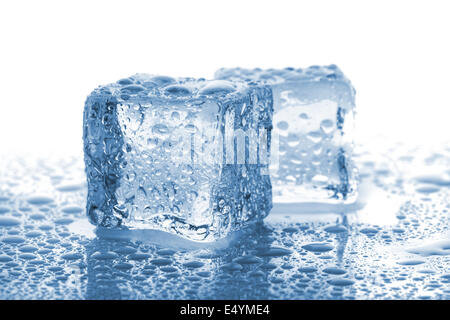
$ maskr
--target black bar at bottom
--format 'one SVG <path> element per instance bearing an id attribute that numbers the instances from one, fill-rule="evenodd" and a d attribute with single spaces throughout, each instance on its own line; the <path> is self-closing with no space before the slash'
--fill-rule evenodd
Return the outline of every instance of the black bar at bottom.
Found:
<path id="1" fill-rule="evenodd" d="M 437 312 L 440 307 L 446 313 L 450 305 L 450 301 L 315 301 L 295 300 L 291 301 L 279 300 L 198 300 L 189 301 L 181 300 L 151 300 L 147 301 L 0 301 L 0 308 L 4 313 L 9 306 L 16 317 L 23 311 L 30 312 L 40 312 L 78 316 L 83 320 L 87 316 L 94 316 L 94 312 L 102 315 L 102 320 L 110 313 L 116 316 L 114 319 L 131 320 L 137 316 L 141 319 L 181 320 L 186 319 L 286 319 L 302 319 L 322 317 L 330 314 L 332 317 L 358 315 L 365 318 L 367 315 L 384 317 L 389 313 L 391 308 L 397 308 L 405 315 L 409 312 L 413 313 L 420 312 L 425 307 L 431 307 Z"/>

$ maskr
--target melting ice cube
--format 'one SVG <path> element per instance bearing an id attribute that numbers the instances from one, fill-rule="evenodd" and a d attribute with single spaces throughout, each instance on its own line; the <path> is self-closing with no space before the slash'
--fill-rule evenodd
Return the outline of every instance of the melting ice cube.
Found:
<path id="1" fill-rule="evenodd" d="M 354 104 L 355 91 L 350 82 L 334 64 L 326 67 L 312 66 L 306 69 L 245 69 L 239 68 L 218 70 L 215 75 L 216 79 L 237 80 L 246 80 L 272 85 L 274 100 L 274 108 L 271 159 L 271 175 L 273 190 L 273 203 L 285 203 L 317 202 L 338 203 L 353 202 L 356 197 L 356 169 L 351 159 L 352 153 L 352 131 L 355 103 Z"/>
<path id="2" fill-rule="evenodd" d="M 268 214 L 272 206 L 271 184 L 268 172 L 272 122 L 272 92 L 269 86 L 240 82 L 195 80 L 190 78 L 176 79 L 168 77 L 140 74 L 97 88 L 87 99 L 84 112 L 84 148 L 86 172 L 88 181 L 87 213 L 92 223 L 105 227 L 125 226 L 129 228 L 162 230 L 178 234 L 186 238 L 199 241 L 208 241 L 220 238 L 250 222 L 260 220 Z"/>

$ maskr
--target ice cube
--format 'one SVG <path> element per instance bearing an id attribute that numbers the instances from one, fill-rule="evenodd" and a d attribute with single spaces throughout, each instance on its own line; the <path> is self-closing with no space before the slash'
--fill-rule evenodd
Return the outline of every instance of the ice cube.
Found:
<path id="1" fill-rule="evenodd" d="M 272 92 L 269 86 L 249 83 L 185 78 L 180 79 L 142 74 L 133 76 L 96 89 L 87 99 L 84 112 L 84 146 L 85 162 L 88 184 L 87 213 L 92 223 L 104 227 L 124 227 L 134 229 L 156 229 L 171 232 L 192 240 L 209 241 L 223 237 L 253 221 L 258 221 L 265 217 L 272 207 L 270 178 L 268 174 L 273 105 Z"/>
<path id="2" fill-rule="evenodd" d="M 352 131 L 355 105 L 354 101 L 355 91 L 350 82 L 335 65 L 325 66 L 312 66 L 306 69 L 243 69 L 239 68 L 218 70 L 215 75 L 216 79 L 253 81 L 271 85 L 273 90 L 274 108 L 271 158 L 271 177 L 273 189 L 273 202 L 285 204 L 306 202 L 347 203 L 354 202 L 356 197 L 357 179 L 357 171 L 352 160 Z"/>

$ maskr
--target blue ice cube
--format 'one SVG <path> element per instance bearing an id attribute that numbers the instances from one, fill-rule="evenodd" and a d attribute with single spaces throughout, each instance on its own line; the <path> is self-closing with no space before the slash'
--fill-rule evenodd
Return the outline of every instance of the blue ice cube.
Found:
<path id="1" fill-rule="evenodd" d="M 352 158 L 352 133 L 355 103 L 354 104 L 355 91 L 350 82 L 334 64 L 326 67 L 312 66 L 306 69 L 244 69 L 238 68 L 217 70 L 215 79 L 240 80 L 248 80 L 271 85 L 273 90 L 274 106 L 271 161 L 271 175 L 273 190 L 274 203 L 324 202 L 331 203 L 350 203 L 356 199 L 357 173 Z"/>
<path id="2" fill-rule="evenodd" d="M 270 178 L 268 174 L 273 105 L 272 91 L 269 86 L 249 83 L 185 78 L 180 79 L 142 74 L 133 76 L 96 89 L 87 99 L 84 111 L 84 150 L 86 171 L 88 183 L 87 214 L 93 224 L 104 227 L 124 227 L 134 229 L 156 229 L 174 233 L 189 239 L 199 241 L 209 241 L 221 238 L 251 222 L 260 220 L 266 216 L 272 207 Z"/>

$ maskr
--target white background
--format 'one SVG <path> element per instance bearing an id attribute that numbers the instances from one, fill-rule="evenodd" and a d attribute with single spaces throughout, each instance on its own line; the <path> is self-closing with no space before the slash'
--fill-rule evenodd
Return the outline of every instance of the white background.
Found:
<path id="1" fill-rule="evenodd" d="M 315 64 L 337 64 L 352 81 L 357 91 L 357 138 L 362 140 L 373 135 L 384 134 L 390 139 L 426 145 L 447 140 L 449 135 L 450 103 L 449 91 L 450 75 L 450 7 L 447 1 L 307 1 L 207 1 L 22 1 L 1 1 L 0 9 L 0 153 L 66 151 L 73 153 L 82 148 L 82 114 L 85 98 L 95 87 L 140 72 L 178 76 L 211 77 L 218 67 L 305 67 Z"/>

